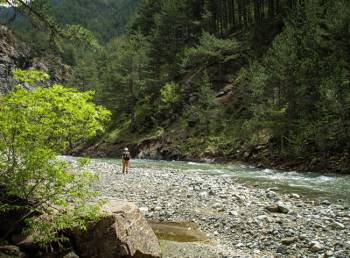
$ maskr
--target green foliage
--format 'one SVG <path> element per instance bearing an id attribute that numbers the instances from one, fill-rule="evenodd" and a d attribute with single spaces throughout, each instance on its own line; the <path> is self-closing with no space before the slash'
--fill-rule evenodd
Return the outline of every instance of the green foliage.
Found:
<path id="1" fill-rule="evenodd" d="M 200 66 L 213 64 L 218 63 L 224 63 L 236 59 L 239 55 L 239 45 L 237 41 L 228 39 L 226 40 L 217 38 L 213 35 L 206 32 L 204 32 L 200 38 L 199 44 L 195 47 L 187 48 L 185 52 L 182 65 L 184 68 L 189 67 L 196 67 Z"/>
<path id="2" fill-rule="evenodd" d="M 65 25 L 80 26 L 93 33 L 99 41 L 106 43 L 114 37 L 119 35 L 125 32 L 129 21 L 140 0 L 95 0 L 97 1 L 81 0 L 74 1 L 64 0 L 59 1 L 53 0 L 33 0 L 27 5 L 32 9 L 29 9 L 19 1 L 12 1 L 14 8 L 22 14 L 17 16 L 12 25 L 23 33 L 28 34 L 30 31 L 37 30 L 39 25 L 49 26 L 58 30 L 62 27 L 61 32 L 67 34 L 68 38 L 71 34 L 65 27 Z M 13 9 L 9 9 L 4 11 L 0 18 L 3 21 L 10 20 L 13 13 Z M 35 28 L 29 25 L 30 22 L 35 22 Z M 76 32 L 76 28 L 71 29 L 69 27 L 68 30 Z M 85 43 L 80 41 L 81 35 L 78 42 Z M 36 14 L 40 14 L 39 18 Z M 74 36 L 75 40 L 78 37 Z M 86 39 L 90 38 L 89 35 Z"/>
<path id="3" fill-rule="evenodd" d="M 152 88 L 157 86 L 151 78 L 149 73 L 148 42 L 141 34 L 133 34 L 133 35 L 117 38 L 109 44 L 107 50 L 109 54 L 106 57 L 105 63 L 106 67 L 102 72 L 101 79 L 104 83 L 103 95 L 105 93 L 105 100 L 107 105 L 118 115 L 126 114 L 130 114 L 131 126 L 135 130 L 135 109 L 141 100 L 143 104 L 148 101 L 147 96 L 153 93 Z"/>
<path id="4" fill-rule="evenodd" d="M 88 158 L 80 158 L 77 160 L 79 167 L 83 167 L 87 166 L 90 162 L 91 160 Z"/>
<path id="5" fill-rule="evenodd" d="M 216 109 L 216 105 L 213 92 L 211 88 L 211 84 L 208 76 L 205 74 L 199 82 L 197 96 L 197 105 L 191 105 L 187 110 L 185 114 L 189 123 L 190 127 L 194 125 L 199 131 L 201 135 L 208 135 L 212 132 L 213 126 L 217 123 L 216 119 L 217 119 L 218 110 Z"/>
<path id="6" fill-rule="evenodd" d="M 106 43 L 115 37 L 121 35 L 126 29 L 130 19 L 140 0 L 96 0 L 92 1 L 88 0 L 75 0 L 77 1 L 66 0 L 56 1 L 50 0 L 52 3 L 52 9 L 49 13 L 55 17 L 60 24 L 78 24 L 90 31 L 97 37 L 100 42 Z"/>
<path id="7" fill-rule="evenodd" d="M 248 70 L 241 73 L 241 85 L 248 88 L 250 92 L 249 101 L 249 109 L 252 115 L 251 124 L 259 123 L 272 130 L 276 141 L 280 145 L 280 150 L 284 149 L 293 155 L 299 155 L 306 152 L 347 149 L 349 145 L 340 147 L 341 143 L 348 142 L 350 136 L 347 132 L 349 127 L 349 106 L 345 96 L 349 95 L 350 89 L 348 80 L 349 72 L 349 61 L 348 56 L 349 48 L 345 46 L 345 42 L 349 36 L 348 21 L 349 9 L 349 5 L 345 0 L 320 6 L 316 3 L 309 3 L 304 7 L 297 8 L 291 16 L 287 19 L 285 28 L 281 34 L 276 37 L 271 48 L 260 63 L 253 63 Z"/>
<path id="8" fill-rule="evenodd" d="M 163 85 L 167 82 L 175 80 L 180 71 L 179 66 L 181 58 L 181 54 L 184 48 L 195 41 L 198 33 L 200 33 L 200 24 L 193 21 L 197 18 L 193 12 L 194 4 L 184 0 L 178 1 L 171 0 L 159 1 L 149 1 L 145 0 L 140 2 L 140 7 L 137 12 L 131 28 L 135 31 L 140 32 L 147 38 L 150 43 L 150 51 L 149 55 L 153 68 L 156 77 L 161 79 Z"/>
<path id="9" fill-rule="evenodd" d="M 76 42 L 81 46 L 88 46 L 92 48 L 100 48 L 100 46 L 93 33 L 85 28 L 79 25 L 67 25 L 64 34 L 65 38 Z"/>
<path id="10" fill-rule="evenodd" d="M 179 85 L 173 82 L 169 83 L 166 84 L 166 85 L 162 87 L 160 94 L 160 109 L 167 110 L 173 110 L 178 103 L 180 99 L 180 97 L 178 93 Z"/>
<path id="11" fill-rule="evenodd" d="M 44 81 L 49 79 L 49 75 L 39 70 L 37 70 L 31 69 L 29 72 L 24 70 L 18 69 L 14 69 L 13 76 L 14 79 L 19 81 L 28 83 L 31 85 L 35 85 L 36 82 Z"/>
<path id="12" fill-rule="evenodd" d="M 161 1 L 159 0 L 141 0 L 138 6 L 138 7 L 131 24 L 132 31 L 138 31 L 142 33 L 142 34 L 146 36 L 150 36 L 155 25 L 155 15 L 160 12 L 161 6 Z"/>
<path id="13" fill-rule="evenodd" d="M 76 144 L 81 143 L 103 131 L 103 125 L 108 119 L 110 112 L 92 103 L 93 92 L 81 92 L 58 85 L 47 88 L 38 87 L 31 91 L 26 91 L 20 84 L 14 91 L 0 98 L 0 186 L 4 189 L 0 196 L 0 212 L 10 209 L 18 208 L 17 204 L 6 203 L 6 199 L 10 196 L 25 201 L 19 206 L 29 211 L 26 218 L 28 232 L 33 233 L 35 238 L 45 245 L 52 241 L 62 240 L 58 233 L 65 229 L 75 227 L 84 228 L 84 219 L 96 219 L 98 205 L 87 205 L 86 201 L 96 194 L 90 190 L 90 185 L 96 180 L 95 176 L 87 172 L 69 172 L 69 167 L 67 163 L 58 159 L 57 155 L 65 151 Z M 41 72 L 15 70 L 16 78 L 21 78 L 35 86 L 35 81 L 48 77 Z M 31 217 L 32 213 L 38 213 L 39 216 Z"/>
<path id="14" fill-rule="evenodd" d="M 164 65 L 174 65 L 176 58 L 176 54 L 182 49 L 185 42 L 184 33 L 186 26 L 189 21 L 186 17 L 186 6 L 184 1 L 165 0 L 161 2 L 161 8 L 159 12 L 155 16 L 155 24 L 154 33 L 152 36 L 151 41 L 154 47 L 157 47 L 158 61 L 159 62 Z"/>

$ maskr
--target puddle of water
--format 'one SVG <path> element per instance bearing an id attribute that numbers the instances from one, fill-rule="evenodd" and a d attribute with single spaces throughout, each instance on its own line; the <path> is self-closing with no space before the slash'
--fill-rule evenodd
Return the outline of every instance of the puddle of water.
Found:
<path id="1" fill-rule="evenodd" d="M 202 231 L 200 229 L 198 225 L 192 222 L 170 222 L 148 221 L 151 227 L 157 236 L 159 240 L 163 240 L 179 242 L 204 242 L 208 243 L 210 240 L 206 234 Z"/>

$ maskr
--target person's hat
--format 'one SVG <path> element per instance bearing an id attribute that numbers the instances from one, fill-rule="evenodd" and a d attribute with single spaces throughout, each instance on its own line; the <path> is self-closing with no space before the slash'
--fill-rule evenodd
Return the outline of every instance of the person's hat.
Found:
<path id="1" fill-rule="evenodd" d="M 126 151 L 128 151 L 128 148 L 126 147 L 123 149 Z"/>

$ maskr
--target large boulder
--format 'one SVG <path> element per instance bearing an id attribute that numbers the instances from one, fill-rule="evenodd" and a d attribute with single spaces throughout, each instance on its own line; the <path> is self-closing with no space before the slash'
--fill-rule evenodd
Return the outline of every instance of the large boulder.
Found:
<path id="1" fill-rule="evenodd" d="M 144 217 L 135 204 L 129 202 L 117 201 L 109 201 L 103 208 L 105 215 L 97 222 L 89 223 L 87 232 L 81 231 L 73 232 L 73 242 L 78 255 L 82 258 L 125 258 L 129 257 L 144 258 L 156 258 L 161 257 L 161 252 L 158 239 Z"/>

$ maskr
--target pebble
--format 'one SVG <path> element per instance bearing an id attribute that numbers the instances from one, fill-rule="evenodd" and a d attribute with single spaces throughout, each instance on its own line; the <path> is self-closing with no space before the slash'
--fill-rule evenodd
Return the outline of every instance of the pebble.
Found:
<path id="1" fill-rule="evenodd" d="M 79 258 L 79 256 L 73 252 L 71 252 L 62 257 L 63 258 Z"/>
<path id="2" fill-rule="evenodd" d="M 345 227 L 343 224 L 338 222 L 334 222 L 333 227 L 340 229 L 344 229 Z"/>
<path id="3" fill-rule="evenodd" d="M 283 213 L 287 214 L 290 210 L 283 202 L 279 202 L 277 203 L 279 211 L 282 213 Z"/>
<path id="4" fill-rule="evenodd" d="M 331 202 L 327 200 L 324 200 L 320 203 L 323 205 L 327 206 L 331 205 Z"/>
<path id="5" fill-rule="evenodd" d="M 146 214 L 148 213 L 149 209 L 146 207 L 140 207 L 139 209 L 141 213 Z"/>
<path id="6" fill-rule="evenodd" d="M 326 257 L 332 257 L 334 255 L 333 251 L 328 251 L 323 255 Z"/>
<path id="7" fill-rule="evenodd" d="M 229 215 L 237 217 L 239 216 L 238 212 L 234 210 L 230 210 L 229 213 Z"/>
<path id="8" fill-rule="evenodd" d="M 310 244 L 310 250 L 313 252 L 318 252 L 324 249 L 324 246 L 320 243 L 317 241 L 312 241 Z"/>
<path id="9" fill-rule="evenodd" d="M 285 254 L 287 252 L 287 248 L 284 246 L 282 245 L 278 247 L 276 251 L 276 253 L 281 254 Z"/>
<path id="10" fill-rule="evenodd" d="M 281 243 L 285 245 L 289 245 L 295 242 L 296 240 L 297 242 L 297 238 L 295 237 L 291 237 L 289 238 L 285 238 L 281 240 Z"/>
<path id="11" fill-rule="evenodd" d="M 290 197 L 296 199 L 300 199 L 301 198 L 300 195 L 294 193 L 290 195 Z"/>
<path id="12" fill-rule="evenodd" d="M 220 203 L 214 203 L 212 206 L 213 209 L 218 209 L 222 208 L 222 204 Z"/>
<path id="13" fill-rule="evenodd" d="M 208 192 L 200 192 L 199 195 L 200 197 L 204 198 L 208 197 Z"/>
<path id="14" fill-rule="evenodd" d="M 235 246 L 238 248 L 240 248 L 244 246 L 244 244 L 243 243 L 239 243 Z"/>

